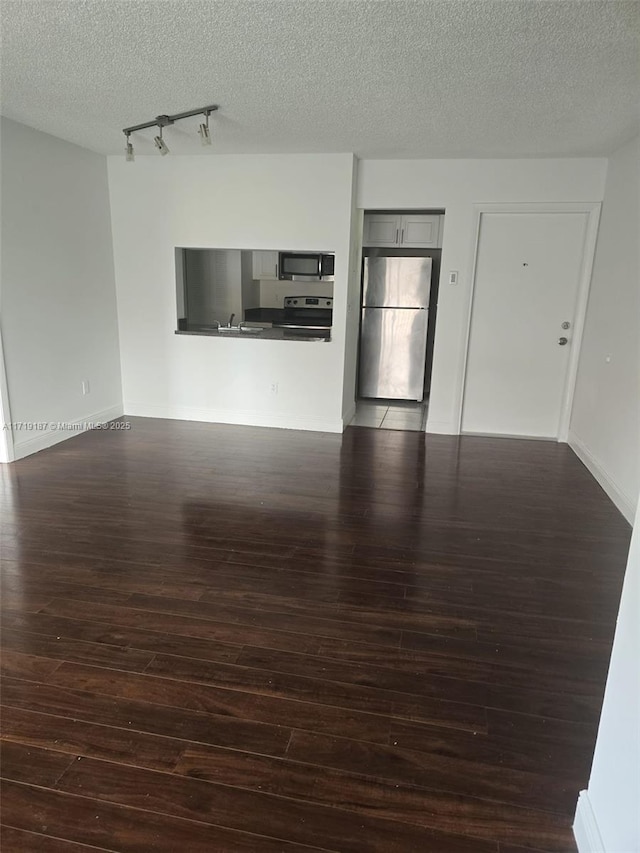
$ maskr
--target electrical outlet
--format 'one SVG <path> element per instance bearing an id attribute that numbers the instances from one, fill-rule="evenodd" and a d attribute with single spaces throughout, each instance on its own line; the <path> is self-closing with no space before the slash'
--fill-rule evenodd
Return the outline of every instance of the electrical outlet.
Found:
<path id="1" fill-rule="evenodd" d="M 270 388 L 271 394 L 276 395 L 278 394 L 278 383 L 276 382 L 272 382 L 270 386 Z"/>
<path id="2" fill-rule="evenodd" d="M 82 383 L 82 394 L 87 396 L 90 392 L 90 385 L 89 380 L 83 380 Z"/>

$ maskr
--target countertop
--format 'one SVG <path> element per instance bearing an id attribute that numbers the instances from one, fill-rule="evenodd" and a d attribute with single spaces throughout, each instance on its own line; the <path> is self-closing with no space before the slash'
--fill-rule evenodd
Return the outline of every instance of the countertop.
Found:
<path id="1" fill-rule="evenodd" d="M 255 333 L 243 331 L 229 331 L 221 332 L 214 328 L 210 329 L 195 325 L 182 330 L 175 330 L 176 335 L 190 335 L 207 336 L 219 338 L 241 338 L 253 340 L 279 340 L 313 342 L 326 342 L 331 339 L 328 333 L 324 335 L 320 332 L 311 330 L 307 333 L 298 329 L 289 329 L 265 327 Z"/>

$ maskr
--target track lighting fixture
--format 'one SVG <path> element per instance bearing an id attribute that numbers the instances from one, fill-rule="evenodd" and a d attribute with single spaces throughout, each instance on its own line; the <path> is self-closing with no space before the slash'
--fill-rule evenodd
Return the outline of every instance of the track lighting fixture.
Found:
<path id="1" fill-rule="evenodd" d="M 194 116 L 201 115 L 205 116 L 205 121 L 199 125 L 198 131 L 203 145 L 211 145 L 211 138 L 209 126 L 209 115 L 218 110 L 218 105 L 212 105 L 174 115 L 160 115 L 154 120 L 134 126 L 123 129 L 126 139 L 125 153 L 127 162 L 135 160 L 133 145 L 130 141 L 131 133 L 152 127 L 157 127 L 160 133 L 154 137 L 155 145 L 163 156 L 169 153 L 169 149 L 163 138 L 163 128 L 174 123 L 179 120 Z"/>

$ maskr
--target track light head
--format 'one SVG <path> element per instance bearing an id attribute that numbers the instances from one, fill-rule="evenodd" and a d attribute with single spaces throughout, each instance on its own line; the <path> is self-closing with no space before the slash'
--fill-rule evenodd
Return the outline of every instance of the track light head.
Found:
<path id="1" fill-rule="evenodd" d="M 162 124 L 159 127 L 159 135 L 153 138 L 156 146 L 159 150 L 161 155 L 164 156 L 169 153 L 169 149 L 163 139 L 162 134 Z"/>
<path id="2" fill-rule="evenodd" d="M 164 141 L 161 136 L 155 136 L 154 141 L 156 146 L 159 150 L 161 155 L 164 156 L 169 153 L 169 149 Z"/>
<path id="3" fill-rule="evenodd" d="M 211 137 L 209 127 L 209 113 L 208 111 L 204 113 L 205 117 L 205 122 L 200 124 L 198 132 L 201 138 L 201 142 L 203 146 L 211 145 Z"/>
<path id="4" fill-rule="evenodd" d="M 198 132 L 201 138 L 201 142 L 203 146 L 211 145 L 212 144 L 210 132 L 208 124 L 208 116 L 207 119 L 207 123 L 200 123 Z"/>
<path id="5" fill-rule="evenodd" d="M 133 144 L 130 141 L 130 135 L 126 133 L 126 142 L 125 153 L 127 162 L 132 162 L 135 160 L 135 156 Z"/>

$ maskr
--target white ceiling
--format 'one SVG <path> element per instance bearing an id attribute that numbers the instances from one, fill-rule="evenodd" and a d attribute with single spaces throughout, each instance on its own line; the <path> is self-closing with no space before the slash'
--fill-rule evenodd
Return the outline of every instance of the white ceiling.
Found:
<path id="1" fill-rule="evenodd" d="M 116 0 L 2 0 L 2 114 L 100 153 L 122 153 L 122 127 L 217 102 L 221 111 L 213 118 L 215 145 L 202 149 L 196 134 L 197 118 L 166 129 L 165 138 L 173 153 L 258 152 L 352 152 L 369 158 L 452 157 L 575 156 L 607 154 L 638 132 L 640 3 L 635 0 L 486 0 L 471 3 L 464 0 L 226 0 L 219 2 Z M 150 130 L 135 135 L 136 153 L 155 153 Z"/>

